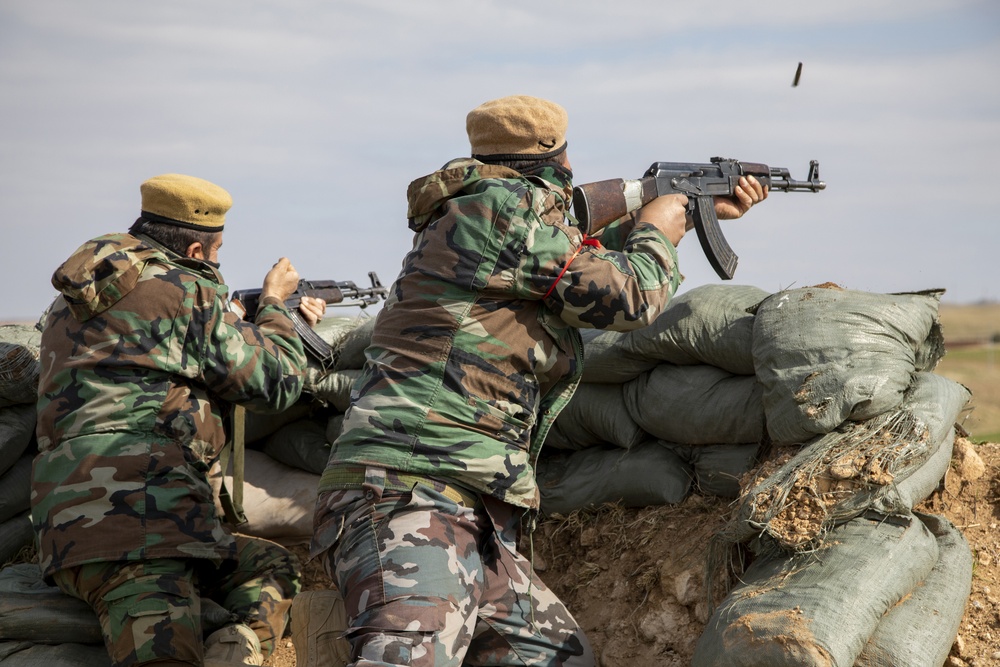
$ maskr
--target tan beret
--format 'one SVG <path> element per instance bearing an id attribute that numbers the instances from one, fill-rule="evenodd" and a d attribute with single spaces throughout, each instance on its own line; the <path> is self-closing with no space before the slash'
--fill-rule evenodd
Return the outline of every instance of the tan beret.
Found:
<path id="1" fill-rule="evenodd" d="M 196 177 L 179 174 L 163 174 L 149 179 L 141 184 L 142 216 L 154 221 L 207 231 L 222 231 L 226 213 L 232 205 L 231 196 L 226 190 L 208 181 Z"/>
<path id="2" fill-rule="evenodd" d="M 565 149 L 568 118 L 566 111 L 560 105 L 536 97 L 517 95 L 489 101 L 472 110 L 467 117 L 467 130 L 473 156 L 497 159 L 524 157 L 538 158 L 555 156 Z"/>

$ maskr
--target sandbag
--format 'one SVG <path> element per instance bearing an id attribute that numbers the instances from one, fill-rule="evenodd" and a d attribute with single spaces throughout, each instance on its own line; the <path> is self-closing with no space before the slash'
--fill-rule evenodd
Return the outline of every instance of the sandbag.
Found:
<path id="1" fill-rule="evenodd" d="M 617 502 L 627 507 L 638 507 L 679 503 L 686 497 L 691 487 L 693 471 L 674 453 L 654 442 L 647 442 L 626 450 L 616 447 L 598 446 L 566 454 L 562 453 L 550 454 L 539 459 L 537 470 L 537 478 L 541 497 L 540 510 L 547 514 L 567 514 L 575 510 L 600 506 L 605 503 Z"/>
<path id="2" fill-rule="evenodd" d="M 112 662 L 104 646 L 85 645 L 72 643 L 63 643 L 51 645 L 20 641 L 0 641 L 0 661 L 6 667 L 111 667 Z"/>
<path id="3" fill-rule="evenodd" d="M 9 470 L 28 448 L 34 435 L 37 417 L 35 403 L 23 404 L 0 407 L 0 475 Z"/>
<path id="4" fill-rule="evenodd" d="M 734 375 L 724 370 L 708 365 L 684 366 L 662 364 L 623 386 L 623 395 L 628 412 L 641 429 L 658 439 L 685 444 L 740 444 L 760 441 L 765 434 L 764 413 L 761 400 L 762 389 L 753 376 Z"/>
<path id="5" fill-rule="evenodd" d="M 96 614 L 86 602 L 63 593 L 59 588 L 46 584 L 42 579 L 39 566 L 33 562 L 4 567 L 0 572 L 0 639 L 24 641 L 39 643 L 62 643 L 97 644 L 104 648 L 100 624 Z"/>
<path id="6" fill-rule="evenodd" d="M 39 372 L 39 352 L 41 333 L 34 325 L 8 324 L 0 326 L 0 407 L 23 404 L 32 404 L 36 403 Z"/>
<path id="7" fill-rule="evenodd" d="M 914 505 L 934 491 L 950 460 L 937 454 L 942 448 L 949 449 L 954 442 L 947 441 L 957 417 L 970 395 L 968 389 L 958 383 L 929 372 L 916 373 L 900 408 L 863 422 L 849 422 L 833 432 L 814 438 L 787 459 L 767 461 L 768 470 L 757 473 L 757 479 L 743 491 L 731 520 L 723 531 L 733 543 L 743 542 L 765 532 L 786 550 L 810 552 L 823 537 L 826 528 L 872 509 L 888 514 L 909 515 Z"/>
<path id="8" fill-rule="evenodd" d="M 637 377 L 660 363 L 657 359 L 634 357 L 621 346 L 627 334 L 623 332 L 589 329 L 582 329 L 581 334 L 584 346 L 584 363 L 582 383 L 599 383 L 622 384 Z"/>
<path id="9" fill-rule="evenodd" d="M 6 521 L 30 508 L 32 463 L 35 453 L 30 451 L 24 453 L 12 467 L 0 476 L 0 522 Z"/>
<path id="10" fill-rule="evenodd" d="M 249 535 L 266 538 L 286 546 L 306 544 L 310 541 L 312 533 L 312 522 L 319 481 L 319 475 L 294 468 L 279 462 L 262 452 L 248 449 L 245 453 L 243 497 L 243 506 L 248 522 L 239 527 L 239 532 Z M 218 492 L 222 479 L 218 466 L 213 469 L 210 479 L 215 491 L 217 510 L 222 516 L 222 509 L 218 501 Z M 232 489 L 231 474 L 225 476 L 226 487 Z"/>
<path id="11" fill-rule="evenodd" d="M 286 425 L 267 439 L 262 451 L 275 460 L 294 468 L 316 474 L 321 474 L 325 468 L 332 448 L 326 438 L 326 425 L 310 419 L 304 419 Z"/>
<path id="12" fill-rule="evenodd" d="M 665 311 L 649 326 L 629 332 L 620 345 L 632 358 L 653 359 L 678 365 L 708 365 L 720 368 L 737 375 L 755 375 L 752 347 L 754 314 L 747 312 L 770 294 L 754 286 L 710 284 L 692 289 L 675 297 Z"/>
<path id="13" fill-rule="evenodd" d="M 815 553 L 759 559 L 740 577 L 741 581 L 714 611 L 695 648 L 692 667 L 851 667 L 886 613 L 927 578 L 938 559 L 938 542 L 922 521 L 912 517 L 889 517 L 873 513 L 837 526 Z"/>
<path id="14" fill-rule="evenodd" d="M 955 433 L 952 429 L 934 452 L 918 467 L 907 472 L 907 476 L 896 483 L 890 494 L 889 500 L 879 499 L 872 503 L 872 508 L 887 513 L 903 511 L 914 508 L 933 494 L 940 486 L 951 464 L 955 438 Z"/>
<path id="15" fill-rule="evenodd" d="M 29 511 L 25 511 L 0 523 L 0 565 L 5 564 L 14 557 L 23 549 L 33 544 L 34 534 Z"/>
<path id="16" fill-rule="evenodd" d="M 338 360 L 333 370 L 340 371 L 354 369 L 362 369 L 365 363 L 365 351 L 370 344 L 376 321 L 376 317 L 366 317 L 361 319 L 345 336 L 338 351 Z"/>
<path id="17" fill-rule="evenodd" d="M 596 445 L 609 444 L 627 449 L 649 438 L 631 416 L 625 404 L 622 385 L 581 383 L 570 401 L 557 418 L 546 439 L 546 445 L 560 449 L 579 450 Z"/>
<path id="18" fill-rule="evenodd" d="M 755 465 L 757 452 L 761 446 L 755 444 L 686 445 L 662 442 L 658 443 L 673 452 L 693 469 L 695 491 L 705 495 L 710 495 L 725 498 L 737 498 L 740 491 L 740 478 Z"/>
<path id="19" fill-rule="evenodd" d="M 305 418 L 309 415 L 311 408 L 307 403 L 300 402 L 283 411 L 276 413 L 256 413 L 248 410 L 245 412 L 244 437 L 245 444 L 249 445 L 263 441 L 286 425 Z"/>
<path id="20" fill-rule="evenodd" d="M 802 443 L 819 434 L 829 433 L 848 420 L 862 421 L 898 408 L 915 371 L 931 370 L 945 350 L 937 315 L 942 290 L 919 293 L 882 295 L 848 290 L 812 287 L 779 292 L 762 301 L 754 318 L 752 351 L 756 376 L 763 387 L 762 397 L 769 435 L 777 443 Z"/>
<path id="21" fill-rule="evenodd" d="M 856 667 L 939 667 L 945 663 L 960 626 L 971 589 L 973 561 L 969 545 L 962 533 L 947 519 L 940 516 L 918 513 L 917 517 L 924 523 L 935 537 L 938 545 L 938 559 L 930 573 L 912 592 L 886 614 L 870 637 L 856 663 Z"/>

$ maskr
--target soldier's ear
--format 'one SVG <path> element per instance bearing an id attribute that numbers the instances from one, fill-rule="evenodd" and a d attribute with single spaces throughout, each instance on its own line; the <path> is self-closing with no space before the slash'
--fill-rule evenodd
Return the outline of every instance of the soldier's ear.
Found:
<path id="1" fill-rule="evenodd" d="M 205 259 L 203 244 L 197 241 L 188 245 L 185 253 L 185 257 L 201 260 Z"/>

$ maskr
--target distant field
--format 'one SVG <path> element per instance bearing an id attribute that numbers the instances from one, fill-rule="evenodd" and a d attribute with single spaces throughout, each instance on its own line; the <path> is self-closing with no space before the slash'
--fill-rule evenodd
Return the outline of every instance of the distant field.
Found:
<path id="1" fill-rule="evenodd" d="M 1000 303 L 964 305 L 959 306 L 944 304 L 940 307 L 940 317 L 946 341 L 959 343 L 967 341 L 987 341 L 1000 342 Z"/>
<path id="2" fill-rule="evenodd" d="M 969 411 L 965 413 L 963 426 L 971 433 L 974 440 L 1000 442 L 1000 304 L 977 304 L 962 306 L 943 305 L 940 310 L 940 317 L 945 338 L 947 351 L 946 355 L 935 370 L 938 374 L 961 383 L 974 392 Z"/>

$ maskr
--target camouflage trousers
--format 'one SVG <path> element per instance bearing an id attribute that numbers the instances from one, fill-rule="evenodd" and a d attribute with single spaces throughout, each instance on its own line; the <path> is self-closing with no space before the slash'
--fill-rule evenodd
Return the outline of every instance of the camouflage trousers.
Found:
<path id="1" fill-rule="evenodd" d="M 145 561 L 92 563 L 57 571 L 52 577 L 60 589 L 87 602 L 99 617 L 106 646 L 115 667 L 129 667 L 151 663 L 176 663 L 203 664 L 203 634 L 229 623 L 245 623 L 260 639 L 263 656 L 268 657 L 285 630 L 292 597 L 300 591 L 298 562 L 295 556 L 279 545 L 257 538 L 236 535 L 238 560 L 215 563 L 201 559 L 153 559 Z"/>
<path id="2" fill-rule="evenodd" d="M 474 508 L 457 502 L 435 488 L 444 486 L 431 481 L 414 485 L 410 491 L 388 491 L 380 485 L 376 468 L 369 468 L 364 490 L 335 490 L 322 494 L 318 500 L 313 553 L 319 552 L 326 570 L 343 594 L 349 625 L 346 636 L 351 642 L 353 665 L 365 667 L 380 665 L 411 665 L 420 667 L 537 665 L 577 667 L 594 665 L 594 657 L 585 635 L 561 601 L 544 584 L 516 548 L 520 511 L 492 498 L 481 498 Z"/>

